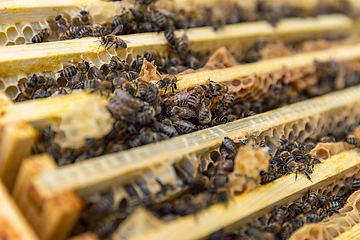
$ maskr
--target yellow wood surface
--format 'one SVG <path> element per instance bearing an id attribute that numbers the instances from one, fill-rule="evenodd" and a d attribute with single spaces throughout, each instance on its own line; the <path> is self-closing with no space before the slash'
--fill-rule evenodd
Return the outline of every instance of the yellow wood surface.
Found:
<path id="1" fill-rule="evenodd" d="M 98 238 L 94 233 L 88 232 L 86 233 L 80 234 L 76 236 L 66 239 L 68 240 L 98 240 Z"/>
<path id="2" fill-rule="evenodd" d="M 0 180 L 0 203 L 1 201 L 0 208 L 0 239 L 9 240 L 37 240 L 39 239 L 36 235 L 34 231 L 30 226 L 16 205 L 16 204 L 10 195 L 4 184 Z"/>
<path id="3" fill-rule="evenodd" d="M 211 27 L 188 29 L 186 33 L 191 43 L 189 48 L 195 51 L 205 51 L 214 50 L 221 46 L 226 46 L 230 48 L 232 46 L 249 46 L 262 37 L 289 42 L 298 41 L 312 38 L 322 37 L 331 32 L 332 35 L 340 35 L 358 32 L 360 31 L 359 23 L 354 21 L 343 15 L 326 15 L 316 18 L 285 19 L 280 22 L 276 28 L 272 27 L 268 22 L 253 22 L 236 24 L 225 26 L 215 33 Z M 81 39 L 34 44 L 0 47 L 0 77 L 4 78 L 22 73 L 28 74 L 41 71 L 45 72 L 50 71 L 59 70 L 62 63 L 71 60 L 80 61 L 82 56 L 83 59 L 88 59 L 99 65 L 101 60 L 107 62 L 111 56 L 116 54 L 113 48 L 106 52 L 103 47 L 99 47 L 99 43 L 97 38 Z M 139 54 L 142 55 L 146 52 L 166 53 L 169 49 L 165 38 L 163 34 L 153 33 L 145 33 L 120 36 L 125 40 L 130 41 L 126 50 L 121 49 L 116 52 L 120 58 L 125 58 L 129 53 L 134 57 Z M 183 35 L 183 30 L 175 32 L 178 36 Z"/>
<path id="4" fill-rule="evenodd" d="M 76 222 L 82 209 L 82 201 L 72 192 L 63 192 L 48 198 L 42 198 L 33 187 L 31 181 L 34 177 L 42 172 L 49 172 L 56 169 L 56 164 L 47 154 L 33 156 L 24 160 L 21 166 L 12 195 L 13 195 L 14 199 L 40 238 L 42 240 L 61 240 L 66 238 L 72 229 Z"/>

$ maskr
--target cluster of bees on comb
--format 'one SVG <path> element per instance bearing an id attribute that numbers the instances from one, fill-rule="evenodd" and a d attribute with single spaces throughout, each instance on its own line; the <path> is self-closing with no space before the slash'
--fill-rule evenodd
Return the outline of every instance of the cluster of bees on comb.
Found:
<path id="1" fill-rule="evenodd" d="M 150 32 L 158 32 L 166 30 L 184 29 L 207 26 L 213 26 L 214 30 L 218 30 L 223 25 L 243 22 L 264 20 L 275 26 L 281 18 L 314 16 L 327 13 L 343 13 L 347 14 L 352 13 L 350 5 L 347 0 L 341 1 L 341 5 L 324 3 L 310 11 L 305 12 L 298 8 L 286 3 L 275 5 L 266 3 L 265 1 L 258 0 L 254 11 L 250 12 L 245 10 L 239 5 L 235 3 L 218 3 L 215 11 L 212 7 L 198 6 L 194 14 L 181 10 L 174 10 L 170 11 L 163 8 L 158 8 L 155 6 L 156 0 L 143 1 L 141 0 L 136 0 L 133 8 L 123 9 L 122 13 L 114 18 L 111 22 L 102 25 L 98 24 L 94 24 L 90 14 L 85 8 L 80 10 L 78 15 L 71 19 L 66 19 L 63 15 L 59 14 L 55 17 L 55 21 L 58 28 L 57 32 L 59 36 L 58 40 L 67 40 L 88 37 L 99 37 L 102 44 L 107 45 L 106 48 L 110 48 L 110 44 L 119 47 L 123 47 L 127 44 L 116 35 Z M 43 28 L 31 38 L 32 43 L 40 43 L 46 41 L 49 37 L 51 33 L 49 28 Z"/>

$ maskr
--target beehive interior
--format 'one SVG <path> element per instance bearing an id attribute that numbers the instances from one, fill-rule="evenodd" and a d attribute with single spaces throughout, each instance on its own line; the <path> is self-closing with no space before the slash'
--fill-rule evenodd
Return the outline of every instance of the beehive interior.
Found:
<path id="1" fill-rule="evenodd" d="M 294 103 L 360 84 L 359 59 L 354 57 L 346 61 L 333 59 L 325 61 L 316 61 L 299 68 L 286 68 L 266 73 L 253 73 L 230 81 L 226 78 L 219 83 L 208 81 L 201 86 L 195 85 L 182 89 L 170 84 L 161 88 L 161 81 L 176 74 L 179 82 L 191 74 L 227 69 L 249 63 L 334 48 L 338 46 L 355 46 L 360 42 L 357 36 L 346 38 L 331 37 L 327 40 L 313 40 L 292 44 L 261 39 L 254 45 L 236 49 L 237 45 L 204 51 L 192 51 L 187 45 L 184 54 L 181 44 L 186 37 L 186 30 L 183 35 L 176 33 L 177 41 L 164 53 L 150 52 L 138 55 L 136 50 L 123 50 L 119 56 L 115 50 L 93 52 L 93 56 L 84 58 L 80 56 L 72 62 L 65 62 L 53 72 L 34 72 L 30 74 L 23 73 L 0 79 L 0 89 L 18 102 L 39 98 L 54 97 L 88 90 L 112 97 L 105 107 L 95 96 L 85 103 L 74 105 L 73 109 L 40 130 L 39 138 L 34 145 L 33 154 L 48 152 L 59 166 L 72 164 L 103 155 L 123 151 L 192 132 L 225 124 Z M 237 134 L 232 131 L 236 153 L 224 143 L 212 144 L 194 152 L 187 152 L 160 163 L 137 169 L 124 175 L 122 180 L 115 181 L 101 191 L 91 190 L 84 199 L 86 205 L 73 234 L 92 231 L 102 239 L 130 235 L 134 236 L 205 209 L 212 205 L 225 203 L 235 196 L 249 192 L 260 186 L 269 172 L 281 140 L 305 142 L 320 142 L 305 152 L 322 161 L 354 147 L 342 141 L 352 132 L 357 137 L 355 128 L 360 122 L 360 113 L 357 107 L 358 101 L 354 100 L 340 109 L 322 110 L 311 116 L 306 115 L 262 130 Z M 179 5 L 176 9 L 180 19 L 166 18 L 178 29 L 212 25 L 215 31 L 221 31 L 222 25 L 244 22 L 265 20 L 275 26 L 281 18 L 313 16 L 331 13 L 342 13 L 352 17 L 356 17 L 350 2 L 321 1 L 311 9 L 300 9 L 296 4 L 257 2 L 254 12 L 245 12 L 243 6 L 230 3 L 217 3 L 211 7 L 198 7 L 194 14 L 194 6 Z M 290 238 L 302 237 L 309 233 L 309 239 L 320 232 L 325 237 L 338 235 L 355 224 L 359 215 L 357 207 L 358 192 L 354 192 L 340 211 L 343 215 L 334 214 L 319 224 L 309 224 L 298 230 Z M 64 32 L 56 26 L 52 18 L 37 22 L 23 22 L 0 25 L 0 44 L 5 46 L 27 44 L 40 29 L 51 28 L 50 36 L 47 41 L 57 41 L 60 34 Z M 93 22 L 114 29 L 110 22 L 116 17 L 124 13 L 122 6 L 137 7 L 126 2 L 105 3 L 103 8 L 91 4 L 87 9 Z M 318 194 L 330 197 L 335 195 L 348 196 L 354 189 L 348 184 L 355 179 L 360 179 L 357 167 L 342 179 L 318 190 Z M 146 25 L 134 11 L 131 16 L 138 26 L 124 25 L 124 34 L 156 31 L 153 25 Z M 94 69 L 105 75 L 102 79 L 95 71 L 75 74 L 78 78 L 60 76 L 67 74 L 71 66 L 78 66 L 86 61 Z M 79 18 L 79 8 L 74 7 L 59 11 L 66 19 Z M 199 91 L 199 87 L 212 96 L 201 95 L 199 102 L 189 105 L 190 95 Z M 32 77 L 44 75 L 50 85 L 36 83 L 33 89 L 28 89 Z M 209 98 L 210 121 L 200 119 Z M 137 75 L 144 77 L 147 91 L 143 97 L 141 90 Z M 131 80 L 116 87 L 113 79 L 120 76 Z M 166 12 L 172 5 L 159 2 L 157 6 L 159 11 Z M 320 138 L 331 134 L 338 142 L 330 143 Z M 133 226 L 136 221 L 143 221 L 140 226 L 128 232 L 127 226 Z M 150 7 L 140 6 L 140 10 L 151 17 Z M 112 69 L 114 63 L 125 65 L 126 70 Z M 308 173 L 310 182 L 312 170 L 299 170 L 298 174 Z M 293 172 L 288 169 L 271 180 Z M 111 85 L 110 90 L 104 86 L 105 78 Z M 186 95 L 186 104 L 178 103 Z M 218 95 L 211 89 L 220 87 Z M 240 228 L 236 235 L 246 234 Z M 215 237 L 224 233 L 217 232 L 210 237 Z M 154 26 L 166 31 L 164 26 Z M 223 18 L 227 15 L 240 17 Z M 227 239 L 235 235 L 223 236 Z"/>

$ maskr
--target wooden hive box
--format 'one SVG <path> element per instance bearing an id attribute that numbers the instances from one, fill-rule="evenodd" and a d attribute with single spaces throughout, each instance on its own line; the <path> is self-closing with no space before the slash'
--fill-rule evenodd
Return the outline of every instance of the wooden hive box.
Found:
<path id="1" fill-rule="evenodd" d="M 168 44 L 163 34 L 149 33 L 126 35 L 122 38 L 129 41 L 127 49 L 105 51 L 93 37 L 66 41 L 57 41 L 56 36 L 51 36 L 48 43 L 28 44 L 36 27 L 51 27 L 50 17 L 61 13 L 70 16 L 76 16 L 79 7 L 87 7 L 96 23 L 101 24 L 112 19 L 121 13 L 121 6 L 134 6 L 130 3 L 105 2 L 96 0 L 84 1 L 67 0 L 65 1 L 39 2 L 17 1 L 0 3 L 1 21 L 0 43 L 5 46 L 0 48 L 0 88 L 5 94 L 0 94 L 0 121 L 1 131 L 0 178 L 11 192 L 15 201 L 40 239 L 65 239 L 73 229 L 87 200 L 114 185 L 120 188 L 131 185 L 135 186 L 137 180 L 142 179 L 155 186 L 157 181 L 170 182 L 177 181 L 176 170 L 191 166 L 195 175 L 200 159 L 210 158 L 211 152 L 217 150 L 226 136 L 238 142 L 246 138 L 258 143 L 264 140 L 273 152 L 278 147 L 280 138 L 304 140 L 308 138 L 315 139 L 323 134 L 343 132 L 347 126 L 360 122 L 360 112 L 357 107 L 360 101 L 360 87 L 356 86 L 276 109 L 268 112 L 153 144 L 94 158 L 84 162 L 57 168 L 55 161 L 47 154 L 30 155 L 31 148 L 41 129 L 50 124 L 60 122 L 64 115 L 69 114 L 79 105 L 88 103 L 94 96 L 87 93 L 75 93 L 67 96 L 15 103 L 10 101 L 19 95 L 18 83 L 28 82 L 28 74 L 61 70 L 64 62 L 86 60 L 101 68 L 109 63 L 114 55 L 131 62 L 136 56 L 150 52 L 169 54 Z M 167 223 L 158 219 L 147 211 L 140 208 L 126 219 L 118 229 L 115 236 L 130 239 L 193 239 L 203 238 L 220 229 L 227 233 L 269 212 L 275 207 L 288 203 L 301 197 L 311 188 L 318 189 L 355 174 L 360 163 L 359 150 L 348 147 L 338 150 L 323 148 L 329 155 L 327 160 L 315 166 L 309 182 L 303 174 L 294 182 L 294 174 L 290 174 L 262 187 L 249 186 L 246 191 L 225 204 L 216 204 L 200 212 Z M 228 85 L 238 99 L 262 100 L 271 86 L 279 82 L 304 84 L 304 88 L 309 87 L 304 79 L 315 72 L 315 60 L 322 62 L 334 60 L 340 63 L 346 71 L 357 65 L 360 58 L 360 41 L 356 40 L 328 46 L 242 65 L 233 62 L 214 69 L 182 75 L 175 92 L 190 88 L 209 79 Z M 312 18 L 296 18 L 282 19 L 275 27 L 264 21 L 240 23 L 224 26 L 217 33 L 210 27 L 188 29 L 186 33 L 191 43 L 189 48 L 195 52 L 213 52 L 224 45 L 231 51 L 238 48 L 249 49 L 261 38 L 290 44 L 314 38 L 319 39 L 330 35 L 338 37 L 359 33 L 359 22 L 342 14 L 330 14 Z M 158 1 L 158 6 L 171 10 L 175 8 L 188 10 L 205 3 L 201 1 L 177 1 L 172 2 Z M 355 222 L 345 230 L 337 230 L 337 235 L 350 238 L 356 235 L 358 226 Z M 301 3 L 291 3 L 310 13 L 321 2 L 308 0 Z M 93 233 L 87 233 L 70 239 L 98 239 Z M 248 1 L 244 6 L 249 12 L 256 7 L 256 1 Z M 292 237 L 311 235 L 305 227 Z M 250 162 L 259 152 L 244 152 Z M 101 105 L 108 103 L 106 98 L 97 96 L 96 101 Z M 357 203 L 357 193 L 353 194 L 348 205 Z M 312 227 L 320 232 L 329 231 L 318 225 Z M 205 1 L 209 7 L 216 5 L 215 1 Z M 270 1 L 266 4 L 276 4 L 287 1 Z M 350 1 L 355 10 L 358 5 L 357 1 Z M 226 54 L 220 56 L 220 60 L 229 60 Z M 342 225 L 334 220 L 332 227 Z M 174 33 L 180 35 L 184 31 L 178 31 Z M 250 174 L 243 170 L 242 174 Z"/>

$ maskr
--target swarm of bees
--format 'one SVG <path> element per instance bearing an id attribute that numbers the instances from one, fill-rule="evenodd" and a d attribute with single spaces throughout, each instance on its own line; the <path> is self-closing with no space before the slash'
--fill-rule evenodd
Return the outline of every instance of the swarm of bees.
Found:
<path id="1" fill-rule="evenodd" d="M 184 29 L 207 26 L 211 26 L 216 31 L 226 24 L 231 24 L 252 21 L 267 21 L 274 27 L 281 18 L 315 16 L 320 14 L 341 13 L 356 17 L 351 10 L 351 4 L 345 1 L 339 6 L 333 6 L 332 3 L 323 3 L 312 11 L 305 12 L 300 9 L 286 3 L 278 4 L 269 4 L 265 1 L 259 0 L 253 12 L 249 12 L 236 3 L 230 3 L 222 2 L 216 3 L 216 10 L 210 7 L 198 6 L 194 12 L 187 12 L 183 10 L 174 10 L 170 11 L 163 8 L 157 8 L 155 5 L 156 0 L 152 1 L 136 0 L 133 8 L 128 9 L 124 9 L 120 15 L 114 17 L 112 21 L 102 25 L 94 24 L 90 13 L 85 9 L 81 9 L 78 15 L 71 19 L 66 19 L 63 15 L 59 14 L 54 18 L 58 29 L 59 36 L 58 40 L 67 40 L 88 37 L 97 37 L 101 38 L 101 42 L 107 41 L 112 43 L 117 46 L 118 41 L 124 44 L 123 40 L 114 34 L 127 34 L 165 31 L 165 33 L 177 29 Z M 50 29 L 44 28 L 34 35 L 32 39 L 32 43 L 40 43 L 46 41 L 50 34 Z M 178 45 L 179 53 L 187 49 L 186 40 Z M 171 43 L 175 46 L 175 41 Z"/>
<path id="2" fill-rule="evenodd" d="M 277 207 L 270 213 L 258 219 L 235 231 L 233 234 L 227 235 L 220 232 L 214 234 L 221 236 L 219 239 L 277 239 L 284 240 L 289 239 L 292 233 L 306 224 L 313 223 L 317 223 L 338 212 L 345 204 L 348 197 L 354 192 L 360 189 L 360 179 L 354 176 L 339 180 L 339 182 L 343 182 L 347 190 L 332 194 L 327 194 L 320 189 L 315 191 L 316 190 L 309 189 L 306 196 L 281 207 Z"/>
<path id="3" fill-rule="evenodd" d="M 261 184 L 265 184 L 275 180 L 285 175 L 292 173 L 296 173 L 295 180 L 297 179 L 298 173 L 304 173 L 307 178 L 311 181 L 310 175 L 315 164 L 320 162 L 319 158 L 315 155 L 309 152 L 315 147 L 315 143 L 311 142 L 305 142 L 303 143 L 296 141 L 289 142 L 285 139 L 280 139 L 280 146 L 277 150 L 273 157 L 269 161 L 268 172 L 263 171 L 260 173 L 261 177 Z"/>

